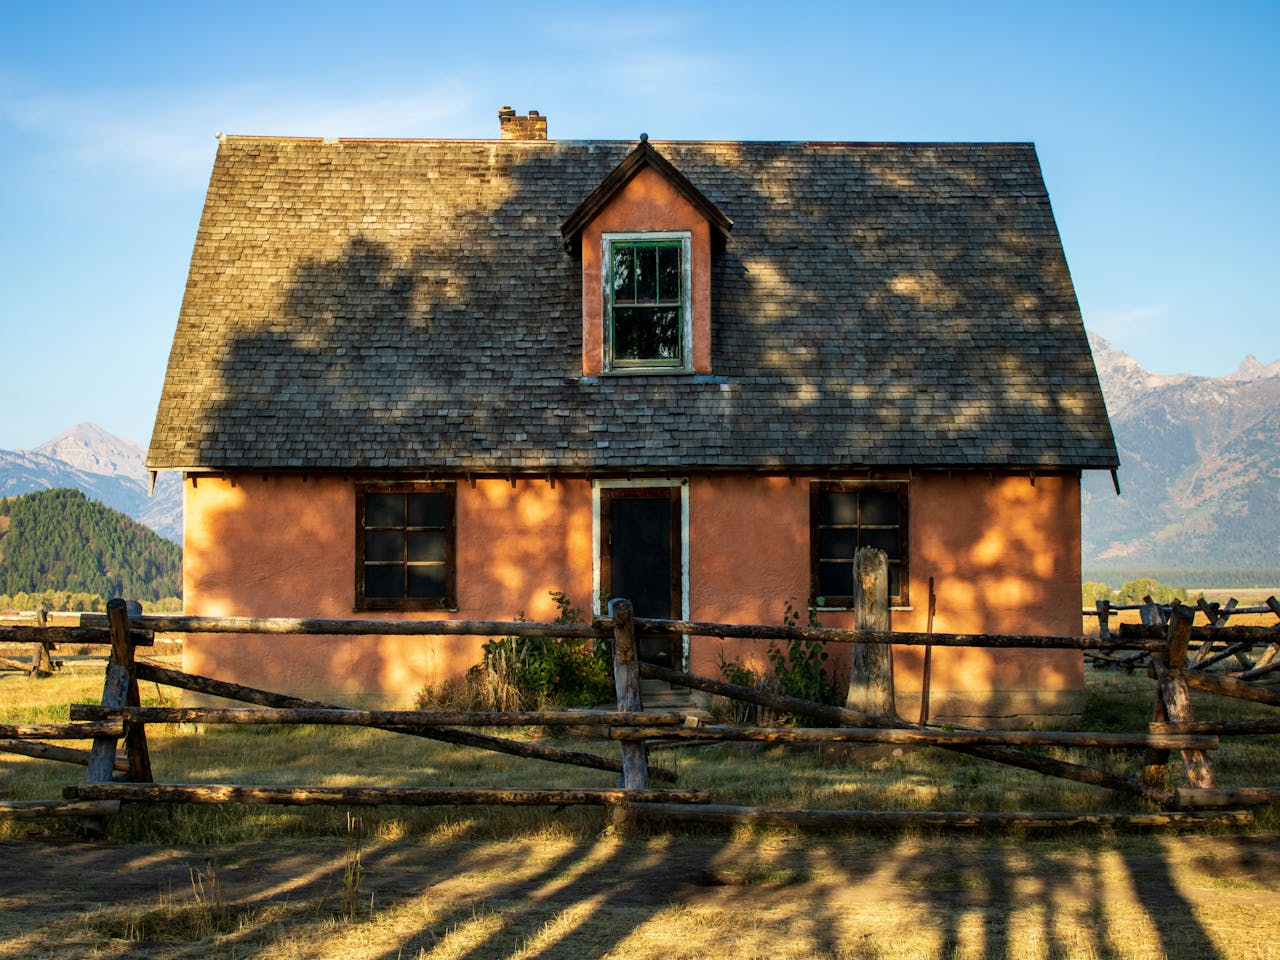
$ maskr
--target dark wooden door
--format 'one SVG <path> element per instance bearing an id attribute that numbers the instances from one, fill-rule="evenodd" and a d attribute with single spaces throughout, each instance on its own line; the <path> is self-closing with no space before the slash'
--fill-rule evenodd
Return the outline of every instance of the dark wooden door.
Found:
<path id="1" fill-rule="evenodd" d="M 653 488 L 607 488 L 601 491 L 602 585 L 609 596 L 630 599 L 637 618 L 679 619 L 681 611 L 681 554 L 680 487 L 657 487 Z M 682 666 L 681 638 L 677 636 L 657 638 L 638 638 L 638 652 L 641 660 L 678 669 Z"/>

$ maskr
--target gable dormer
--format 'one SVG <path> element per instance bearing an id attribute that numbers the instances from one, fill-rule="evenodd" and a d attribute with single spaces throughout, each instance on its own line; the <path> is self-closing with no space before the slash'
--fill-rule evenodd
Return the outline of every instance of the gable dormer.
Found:
<path id="1" fill-rule="evenodd" d="M 597 187 L 561 226 L 567 248 L 580 243 L 582 270 L 582 375 L 619 374 L 711 373 L 711 256 L 713 239 L 722 243 L 733 223 L 642 136 L 639 144 Z"/>

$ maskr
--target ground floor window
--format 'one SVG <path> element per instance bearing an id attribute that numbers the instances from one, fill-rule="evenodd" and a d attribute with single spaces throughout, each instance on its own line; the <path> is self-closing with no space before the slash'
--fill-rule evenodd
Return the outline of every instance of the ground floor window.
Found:
<path id="1" fill-rule="evenodd" d="M 356 610 L 427 610 L 456 608 L 454 496 L 454 484 L 386 484 L 358 486 L 356 498 Z"/>
<path id="2" fill-rule="evenodd" d="M 811 486 L 810 522 L 811 576 L 820 606 L 846 607 L 854 604 L 854 554 L 861 547 L 875 547 L 884 551 L 888 559 L 890 604 L 897 606 L 908 605 L 908 553 L 907 492 L 905 484 L 883 485 L 860 483 L 813 482 Z"/>

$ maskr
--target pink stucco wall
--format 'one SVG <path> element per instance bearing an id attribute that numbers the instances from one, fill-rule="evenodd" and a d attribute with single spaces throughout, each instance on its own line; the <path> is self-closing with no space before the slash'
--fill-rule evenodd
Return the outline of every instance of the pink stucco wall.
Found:
<path id="1" fill-rule="evenodd" d="M 892 628 L 920 633 L 927 629 L 928 581 L 933 577 L 936 599 L 935 632 L 1073 635 L 1079 633 L 1080 583 L 1079 483 L 1076 475 L 1038 476 L 1034 485 L 1027 475 L 915 473 L 908 484 L 910 548 L 910 607 L 891 611 Z M 691 482 L 690 606 L 693 619 L 781 624 L 788 599 L 803 612 L 809 589 L 809 482 L 784 478 L 698 477 Z M 1083 685 L 1082 658 L 1078 652 L 938 648 L 933 650 L 930 687 L 931 717 L 1030 716 L 1079 712 Z M 691 670 L 717 676 L 720 659 L 737 659 L 758 670 L 765 669 L 767 644 L 704 639 L 691 650 Z M 899 704 L 904 716 L 918 716 L 924 648 L 895 648 L 895 677 Z M 849 647 L 832 647 L 830 666 L 839 678 L 848 678 Z M 854 627 L 851 611 L 821 611 L 818 619 L 827 626 Z"/>
<path id="2" fill-rule="evenodd" d="M 1075 475 L 1037 477 L 916 473 L 909 482 L 911 608 L 892 612 L 895 630 L 925 630 L 928 579 L 935 578 L 938 632 L 1078 633 L 1079 626 L 1079 483 Z M 354 613 L 355 481 L 338 477 L 246 475 L 226 478 L 202 477 L 186 483 L 185 600 L 188 614 L 392 618 L 397 614 Z M 532 620 L 554 616 L 549 591 L 564 590 L 578 607 L 590 610 L 592 591 L 592 487 L 586 480 L 484 480 L 456 485 L 458 612 L 422 614 L 426 618 L 507 619 L 522 611 Z M 809 481 L 734 475 L 689 478 L 689 613 L 696 620 L 780 624 L 787 599 L 803 609 L 809 586 Z M 188 670 L 292 693 L 407 703 L 424 683 L 460 675 L 480 658 L 481 640 L 466 638 L 264 638 L 209 635 L 190 639 L 185 659 Z M 934 716 L 1077 711 L 1083 675 L 1080 654 L 936 648 L 932 659 Z M 715 676 L 721 656 L 764 667 L 766 645 L 693 638 L 691 668 Z M 895 653 L 899 697 L 906 713 L 920 690 L 921 649 L 900 646 Z M 848 611 L 823 611 L 820 619 L 832 626 L 853 626 Z M 833 667 L 847 677 L 847 647 L 833 650 Z"/>
<path id="3" fill-rule="evenodd" d="M 184 599 L 186 612 L 203 615 L 391 619 L 415 616 L 382 611 L 355 612 L 355 485 L 340 478 L 248 475 L 235 479 L 204 477 L 185 485 Z M 591 532 L 590 487 L 586 481 L 534 481 L 478 480 L 474 487 L 459 481 L 456 500 L 458 613 L 426 612 L 420 618 L 511 619 L 521 611 L 531 619 L 552 619 L 556 612 L 548 592 L 561 589 L 586 606 L 591 594 Z M 417 638 L 392 636 L 304 638 L 212 635 L 191 638 L 186 647 L 186 669 L 298 695 L 336 695 L 405 704 L 427 682 L 458 676 L 480 659 L 483 639 L 460 637 Z"/>

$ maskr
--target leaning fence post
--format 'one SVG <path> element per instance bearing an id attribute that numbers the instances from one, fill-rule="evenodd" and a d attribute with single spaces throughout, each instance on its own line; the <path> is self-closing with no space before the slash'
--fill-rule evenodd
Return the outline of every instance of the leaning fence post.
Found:
<path id="1" fill-rule="evenodd" d="M 1187 652 L 1195 610 L 1175 602 L 1170 610 L 1166 647 L 1164 651 L 1153 651 L 1151 660 L 1155 669 L 1160 696 L 1164 703 L 1168 720 L 1174 722 L 1191 722 L 1195 720 L 1186 678 Z M 1183 749 L 1181 753 L 1189 785 L 1195 788 L 1210 788 L 1214 786 L 1213 772 L 1206 754 L 1203 750 Z"/>
<path id="2" fill-rule="evenodd" d="M 848 691 L 846 697 L 846 708 L 877 716 L 892 718 L 896 716 L 892 652 L 890 644 L 861 642 L 854 645 Z M 855 626 L 857 630 L 888 632 L 890 628 L 888 596 L 888 566 L 886 553 L 880 549 L 865 547 L 857 550 L 854 556 L 855 605 Z"/>
<path id="3" fill-rule="evenodd" d="M 134 667 L 135 651 L 129 623 L 128 607 L 124 599 L 114 598 L 107 605 L 111 644 L 101 704 L 105 707 L 141 706 Z M 149 782 L 153 780 L 144 725 L 125 722 L 125 739 L 128 749 L 129 779 L 136 782 Z M 117 738 L 99 737 L 94 739 L 85 778 L 87 782 L 104 782 L 112 779 L 118 744 Z"/>
<path id="4" fill-rule="evenodd" d="M 613 623 L 613 649 L 615 688 L 617 699 L 617 710 L 621 712 L 640 712 L 642 708 L 639 665 L 636 645 L 632 603 L 626 599 L 619 598 L 609 601 L 608 611 Z M 625 789 L 646 789 L 648 785 L 648 763 L 647 744 L 643 741 L 621 741 L 622 763 L 621 786 Z"/>

